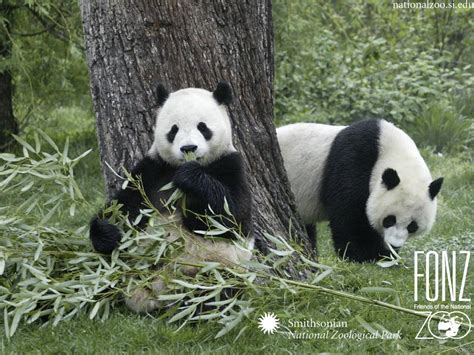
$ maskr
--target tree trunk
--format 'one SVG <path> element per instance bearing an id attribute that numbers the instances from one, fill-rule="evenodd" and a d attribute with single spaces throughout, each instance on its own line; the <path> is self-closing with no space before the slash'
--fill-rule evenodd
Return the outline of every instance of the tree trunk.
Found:
<path id="1" fill-rule="evenodd" d="M 109 0 L 88 0 L 81 3 L 87 55 L 90 73 L 92 95 L 97 118 L 97 129 L 108 195 L 121 183 L 105 163 L 118 172 L 123 167 L 128 169 L 147 152 L 151 144 L 155 110 L 154 88 L 159 81 L 171 90 L 189 87 L 201 87 L 212 91 L 219 80 L 226 80 L 231 84 L 236 99 L 229 109 L 233 126 L 235 147 L 243 154 L 254 198 L 255 210 L 254 223 L 256 236 L 261 237 L 264 232 L 288 237 L 291 224 L 293 236 L 309 250 L 309 244 L 303 226 L 298 220 L 277 140 L 273 119 L 273 36 L 270 0 L 241 1 L 227 0 L 204 0 L 200 1 L 174 0 L 139 0 L 131 1 Z"/>
<path id="2" fill-rule="evenodd" d="M 13 85 L 11 71 L 7 68 L 0 72 L 0 151 L 6 150 L 14 141 L 11 135 L 12 133 L 17 134 L 18 132 L 18 125 L 13 113 Z M 11 57 L 11 44 L 9 30 L 10 26 L 11 10 L 7 7 L 2 9 L 2 13 L 8 20 L 5 25 L 5 31 L 0 31 L 0 61 L 5 60 L 9 60 Z"/>

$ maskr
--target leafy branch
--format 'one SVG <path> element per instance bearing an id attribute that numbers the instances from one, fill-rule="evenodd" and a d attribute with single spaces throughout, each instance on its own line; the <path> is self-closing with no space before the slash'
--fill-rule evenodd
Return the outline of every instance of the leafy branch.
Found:
<path id="1" fill-rule="evenodd" d="M 106 212 L 125 230 L 120 247 L 109 258 L 98 254 L 91 249 L 86 226 L 73 229 L 51 223 L 55 214 L 68 209 L 73 216 L 76 206 L 89 212 L 90 206 L 84 199 L 74 178 L 74 168 L 88 152 L 73 158 L 68 157 L 68 142 L 61 150 L 42 130 L 35 133 L 33 145 L 16 136 L 23 149 L 23 156 L 0 154 L 0 158 L 4 163 L 0 168 L 0 191 L 5 197 L 9 194 L 27 194 L 32 196 L 15 209 L 0 206 L 0 309 L 3 313 L 3 326 L 7 337 L 13 336 L 21 323 L 38 323 L 54 325 L 82 314 L 88 314 L 90 319 L 106 320 L 113 309 L 122 303 L 122 299 L 138 288 L 151 288 L 158 277 L 166 286 L 166 290 L 155 295 L 169 323 L 180 322 L 180 329 L 190 322 L 213 321 L 221 327 L 215 337 L 220 337 L 230 332 L 262 307 L 256 300 L 261 299 L 279 301 L 287 292 L 297 297 L 308 290 L 426 318 L 427 314 L 383 301 L 323 286 L 319 284 L 334 273 L 333 269 L 310 260 L 301 255 L 300 272 L 311 271 L 307 282 L 295 281 L 278 273 L 295 253 L 300 253 L 299 246 L 278 236 L 266 235 L 267 241 L 273 246 L 267 255 L 257 255 L 253 260 L 236 265 L 227 266 L 218 262 L 191 262 L 181 258 L 188 236 L 173 219 L 159 214 L 151 204 L 140 212 L 151 218 L 150 227 L 146 232 L 135 229 L 140 220 L 131 221 L 121 216 L 118 204 L 112 204 Z M 201 243 L 205 249 L 204 239 L 217 238 L 221 233 L 236 232 L 217 222 L 222 216 L 202 216 L 209 219 L 209 230 L 204 232 L 204 238 L 195 238 L 192 242 Z M 358 291 L 368 293 L 395 293 L 395 290 L 379 287 L 366 287 Z M 180 265 L 200 268 L 196 276 L 190 277 L 180 271 Z M 248 247 L 239 239 L 233 243 L 243 249 Z M 135 187 L 144 193 L 140 181 L 132 181 Z M 45 141 L 52 153 L 41 151 Z M 171 232 L 179 237 L 171 241 L 168 237 Z M 237 337 L 249 328 L 244 324 Z M 43 206 L 53 206 L 46 212 Z M 45 204 L 40 199 L 48 199 Z"/>

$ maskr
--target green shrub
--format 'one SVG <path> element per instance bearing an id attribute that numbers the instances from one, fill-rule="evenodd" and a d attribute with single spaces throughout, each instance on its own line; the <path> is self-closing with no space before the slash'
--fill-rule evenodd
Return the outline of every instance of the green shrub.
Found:
<path id="1" fill-rule="evenodd" d="M 472 142 L 473 130 L 474 126 L 472 121 L 461 115 L 446 102 L 435 102 L 427 110 L 415 118 L 414 121 L 408 124 L 407 130 L 418 145 L 431 147 L 436 152 L 451 153 L 458 152 L 469 147 Z"/>
<path id="2" fill-rule="evenodd" d="M 472 89 L 461 91 L 457 91 L 452 95 L 451 100 L 453 107 L 457 108 L 460 114 L 469 119 L 474 120 L 474 90 Z"/>
<path id="3" fill-rule="evenodd" d="M 276 102 L 275 113 L 278 124 L 304 120 L 333 123 L 346 123 L 363 118 L 374 117 L 383 117 L 395 122 L 410 121 L 419 116 L 431 101 L 446 100 L 457 91 L 463 92 L 474 85 L 474 74 L 469 64 L 472 60 L 466 49 L 472 41 L 472 29 L 474 21 L 467 11 L 408 11 L 394 10 L 389 2 L 355 0 L 349 1 L 300 1 L 274 0 L 276 52 L 276 77 L 275 82 Z"/>

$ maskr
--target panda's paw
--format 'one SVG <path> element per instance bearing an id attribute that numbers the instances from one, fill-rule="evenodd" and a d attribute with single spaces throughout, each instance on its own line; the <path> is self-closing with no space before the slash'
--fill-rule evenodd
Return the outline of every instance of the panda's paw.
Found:
<path id="1" fill-rule="evenodd" d="M 94 248 L 98 252 L 104 254 L 111 254 L 115 248 L 117 248 L 121 239 L 121 234 L 120 229 L 116 226 L 112 224 L 106 219 L 102 219 L 95 217 L 90 224 L 90 238 Z"/>
<path id="2" fill-rule="evenodd" d="M 134 291 L 130 297 L 125 297 L 125 302 L 128 308 L 137 313 L 146 313 L 154 311 L 160 307 L 160 303 L 152 294 L 149 290 L 143 288 L 139 288 Z"/>
<path id="3" fill-rule="evenodd" d="M 152 282 L 150 287 L 152 291 L 155 296 L 160 295 L 165 289 L 166 291 L 166 285 L 164 281 L 161 277 L 156 277 Z"/>
<path id="4" fill-rule="evenodd" d="M 353 245 L 349 246 L 344 249 L 338 249 L 338 253 L 341 259 L 352 262 L 357 263 L 373 263 L 378 260 L 377 254 L 374 254 L 372 251 Z"/>
<path id="5" fill-rule="evenodd" d="M 198 162 L 194 161 L 190 161 L 183 164 L 177 169 L 175 174 L 173 178 L 173 181 L 176 186 L 184 191 L 191 189 L 195 186 L 202 172 L 202 166 Z"/>

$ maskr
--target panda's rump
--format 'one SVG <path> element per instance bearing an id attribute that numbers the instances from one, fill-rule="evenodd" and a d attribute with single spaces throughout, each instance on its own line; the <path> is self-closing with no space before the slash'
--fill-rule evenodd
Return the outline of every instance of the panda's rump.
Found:
<path id="1" fill-rule="evenodd" d="M 320 195 L 322 179 L 325 165 L 332 144 L 336 136 L 345 126 L 333 126 L 311 123 L 298 123 L 278 128 L 277 133 L 278 139 L 291 187 L 294 194 L 298 211 L 305 224 L 310 224 L 325 219 L 325 214 L 320 201 Z"/>

